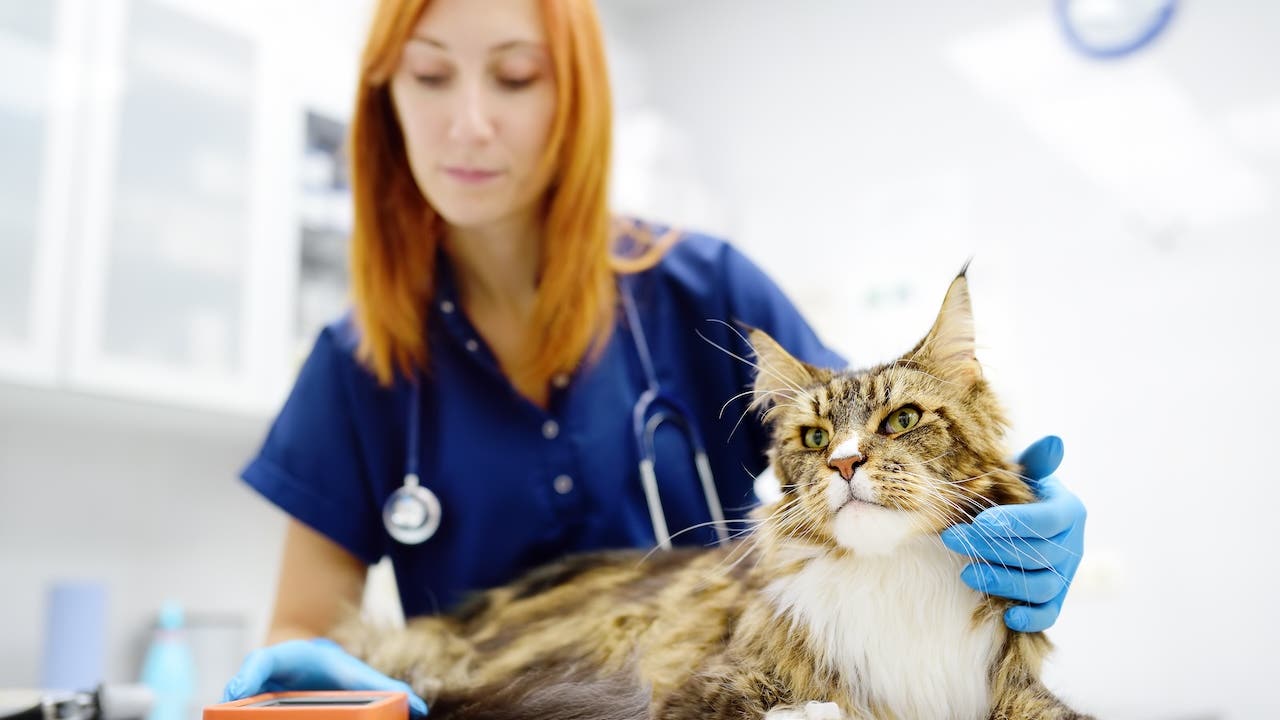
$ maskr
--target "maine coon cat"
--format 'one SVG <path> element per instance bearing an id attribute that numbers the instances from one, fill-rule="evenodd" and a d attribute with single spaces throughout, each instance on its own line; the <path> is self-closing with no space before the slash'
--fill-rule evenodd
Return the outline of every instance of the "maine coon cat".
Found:
<path id="1" fill-rule="evenodd" d="M 759 719 L 824 718 L 972 719 L 1083 718 L 1052 695 L 1037 678 L 1050 644 L 1042 633 L 1010 632 L 1001 616 L 1011 602 L 972 591 L 958 577 L 966 560 L 944 548 L 937 533 L 992 506 L 1034 500 L 1002 444 L 1006 421 L 975 356 L 970 297 L 964 271 L 950 285 L 939 314 L 924 340 L 894 362 L 858 371 L 823 369 L 801 363 L 760 330 L 749 333 L 758 363 L 753 402 L 772 432 L 770 459 L 784 491 L 780 499 L 755 511 L 753 532 L 725 548 L 646 553 L 623 551 L 574 557 L 534 571 L 512 584 L 480 594 L 450 615 L 413 619 L 401 630 L 371 628 L 354 621 L 334 630 L 335 639 L 378 670 L 407 681 L 431 706 L 431 718 Z"/>

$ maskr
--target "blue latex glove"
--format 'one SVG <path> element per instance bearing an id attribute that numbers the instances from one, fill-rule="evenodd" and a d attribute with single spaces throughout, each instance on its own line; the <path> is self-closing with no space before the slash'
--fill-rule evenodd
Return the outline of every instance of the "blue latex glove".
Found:
<path id="1" fill-rule="evenodd" d="M 1063 457 L 1063 443 L 1057 436 L 1048 436 L 1031 445 L 1019 459 L 1027 482 L 1036 492 L 1039 502 L 990 508 L 977 515 L 971 523 L 953 526 L 942 533 L 943 544 L 953 551 L 980 560 L 963 568 L 961 578 L 966 584 L 979 591 L 1016 600 L 1023 604 L 1006 609 L 1004 621 L 1011 630 L 1032 632 L 1044 630 L 1056 621 L 1082 555 L 1086 511 L 1081 501 L 1053 476 Z"/>
<path id="2" fill-rule="evenodd" d="M 407 693 L 411 716 L 424 717 L 428 710 L 426 703 L 412 691 L 406 683 L 389 678 L 347 653 L 336 643 L 326 638 L 293 640 L 255 650 L 248 655 L 237 673 L 225 686 L 222 701 L 227 702 L 266 692 L 313 690 L 360 690 L 399 691 Z"/>

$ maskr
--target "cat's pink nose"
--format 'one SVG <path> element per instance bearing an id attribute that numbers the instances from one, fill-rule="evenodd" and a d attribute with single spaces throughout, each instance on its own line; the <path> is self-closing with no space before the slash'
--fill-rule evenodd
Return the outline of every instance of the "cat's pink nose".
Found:
<path id="1" fill-rule="evenodd" d="M 860 454 L 856 453 L 855 454 L 838 458 L 830 458 L 828 463 L 829 467 L 838 470 L 843 478 L 847 481 L 851 479 L 855 470 L 864 460 L 864 456 Z"/>

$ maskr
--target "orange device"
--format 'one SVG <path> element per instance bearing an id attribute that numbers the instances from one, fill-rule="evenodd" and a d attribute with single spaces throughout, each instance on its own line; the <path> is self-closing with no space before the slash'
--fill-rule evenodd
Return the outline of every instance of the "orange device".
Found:
<path id="1" fill-rule="evenodd" d="M 208 706 L 203 709 L 203 720 L 406 720 L 408 716 L 408 698 L 404 692 L 370 691 L 292 691 L 276 693 L 266 693 L 230 702 Z"/>

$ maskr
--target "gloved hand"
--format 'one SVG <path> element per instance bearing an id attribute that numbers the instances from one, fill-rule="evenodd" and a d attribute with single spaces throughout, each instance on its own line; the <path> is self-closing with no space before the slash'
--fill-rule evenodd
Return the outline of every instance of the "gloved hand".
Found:
<path id="1" fill-rule="evenodd" d="M 1005 624 L 1012 630 L 1031 632 L 1044 630 L 1055 622 L 1082 556 L 1086 511 L 1081 501 L 1053 476 L 1063 457 L 1063 443 L 1057 436 L 1048 436 L 1028 447 L 1019 459 L 1024 468 L 1024 478 L 1037 494 L 1039 502 L 990 508 L 977 515 L 971 523 L 952 526 L 941 534 L 943 542 L 952 551 L 980 560 L 963 568 L 960 576 L 966 584 L 979 591 L 1016 600 L 1024 604 L 1008 608 L 1004 616 Z"/>
<path id="2" fill-rule="evenodd" d="M 413 717 L 424 717 L 428 711 L 426 703 L 412 691 L 406 683 L 389 678 L 347 653 L 336 643 L 326 638 L 292 640 L 252 651 L 246 658 L 238 672 L 225 686 L 222 702 L 228 702 L 267 692 L 311 690 L 359 690 L 400 691 L 408 694 L 410 712 Z"/>

